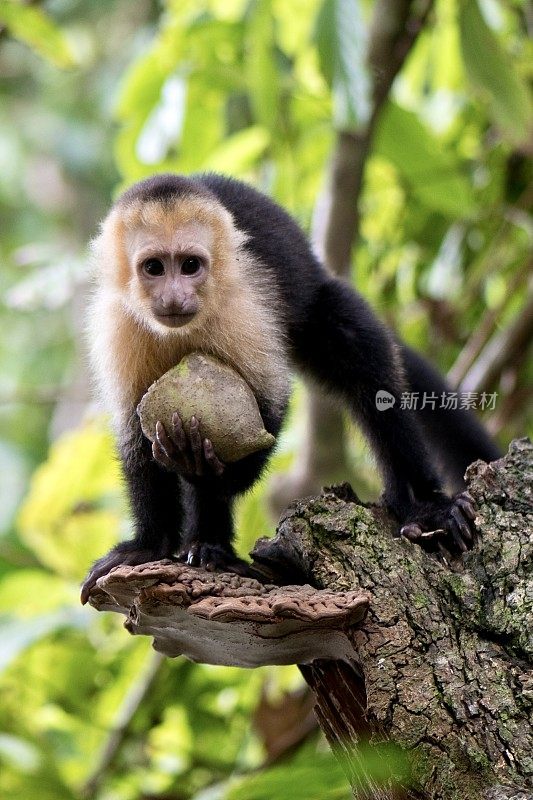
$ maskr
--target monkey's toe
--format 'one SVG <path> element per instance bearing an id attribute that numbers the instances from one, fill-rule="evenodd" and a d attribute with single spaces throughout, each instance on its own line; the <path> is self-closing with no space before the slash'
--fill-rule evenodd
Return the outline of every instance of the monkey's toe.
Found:
<path id="1" fill-rule="evenodd" d="M 401 535 L 407 538 L 411 541 L 418 541 L 421 537 L 423 533 L 422 529 L 419 525 L 415 523 L 411 523 L 402 527 L 400 531 Z"/>
<path id="2" fill-rule="evenodd" d="M 250 566 L 243 560 L 237 557 L 231 547 L 226 547 L 220 544 L 214 543 L 210 543 L 194 542 L 182 550 L 178 555 L 179 560 L 186 563 L 191 566 L 200 567 L 209 571 L 227 571 L 245 575 Z"/>
<path id="3" fill-rule="evenodd" d="M 123 542 L 118 545 L 107 554 L 95 562 L 82 585 L 80 593 L 80 599 L 82 604 L 86 604 L 94 587 L 99 579 L 116 567 L 126 565 L 131 566 L 135 566 L 164 558 L 169 558 L 172 554 L 165 549 L 159 550 L 140 548 L 136 546 L 134 542 Z"/>
<path id="4" fill-rule="evenodd" d="M 475 502 L 471 495 L 466 491 L 455 496 L 454 500 L 456 505 L 459 506 L 465 516 L 472 521 L 475 520 L 476 515 Z"/>
<path id="5" fill-rule="evenodd" d="M 458 556 L 473 547 L 475 532 L 474 520 L 476 515 L 473 498 L 466 492 L 451 498 L 442 495 L 430 502 L 418 503 L 401 529 L 400 534 L 423 547 L 426 551 L 439 551 L 446 556 Z"/>

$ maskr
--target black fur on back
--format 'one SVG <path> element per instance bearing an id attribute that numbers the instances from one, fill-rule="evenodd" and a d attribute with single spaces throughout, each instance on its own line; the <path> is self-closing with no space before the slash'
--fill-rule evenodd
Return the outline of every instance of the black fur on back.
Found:
<path id="1" fill-rule="evenodd" d="M 285 307 L 285 319 L 289 332 L 289 337 L 302 326 L 320 286 L 328 279 L 328 274 L 313 253 L 306 235 L 294 219 L 282 208 L 269 198 L 247 184 L 216 174 L 200 174 L 192 177 L 209 190 L 232 215 L 238 228 L 250 236 L 246 247 L 258 261 L 261 270 L 271 278 L 278 287 L 280 297 Z"/>

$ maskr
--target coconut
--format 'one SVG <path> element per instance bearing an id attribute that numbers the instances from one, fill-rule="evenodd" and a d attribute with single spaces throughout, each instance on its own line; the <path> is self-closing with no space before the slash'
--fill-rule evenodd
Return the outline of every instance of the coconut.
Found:
<path id="1" fill-rule="evenodd" d="M 198 420 L 201 437 L 210 439 L 217 455 L 224 462 L 235 462 L 254 452 L 271 447 L 276 440 L 265 429 L 255 397 L 249 385 L 236 371 L 212 357 L 198 353 L 192 353 L 184 358 L 150 386 L 140 402 L 137 409 L 144 435 L 154 442 L 156 422 L 160 420 L 170 435 L 172 431 L 172 416 L 177 411 L 188 434 L 190 419 L 194 415 Z"/>

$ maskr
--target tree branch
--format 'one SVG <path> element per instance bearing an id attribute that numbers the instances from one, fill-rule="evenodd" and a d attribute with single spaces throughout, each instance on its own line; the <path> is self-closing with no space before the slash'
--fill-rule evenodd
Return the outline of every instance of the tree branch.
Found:
<path id="1" fill-rule="evenodd" d="M 455 387 L 459 386 L 486 344 L 496 330 L 498 321 L 515 292 L 526 282 L 528 277 L 533 272 L 533 261 L 529 260 L 510 276 L 506 290 L 506 296 L 496 307 L 487 309 L 480 322 L 464 346 L 448 373 L 447 378 L 450 384 Z"/>
<path id="2" fill-rule="evenodd" d="M 513 364 L 530 344 L 533 337 L 533 281 L 524 306 L 508 327 L 489 341 L 463 379 L 460 386 L 460 390 L 474 392 L 484 391 L 488 392 L 497 382 L 506 366 Z"/>

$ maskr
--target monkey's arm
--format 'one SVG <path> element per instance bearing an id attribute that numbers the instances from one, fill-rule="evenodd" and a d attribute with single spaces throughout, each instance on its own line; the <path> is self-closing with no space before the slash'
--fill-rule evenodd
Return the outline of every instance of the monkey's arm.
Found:
<path id="1" fill-rule="evenodd" d="M 447 481 L 457 492 L 464 488 L 464 476 L 467 466 L 479 459 L 489 462 L 501 458 L 503 454 L 500 449 L 491 438 L 472 410 L 461 408 L 446 408 L 440 403 L 433 408 L 430 404 L 424 405 L 417 413 L 423 425 L 432 451 L 438 454 L 440 464 L 444 467 Z M 424 393 L 440 398 L 449 396 L 452 390 L 443 377 L 424 357 L 400 342 L 400 347 L 408 385 L 408 390 L 418 397 L 423 397 Z"/>
<path id="2" fill-rule="evenodd" d="M 362 426 L 371 443 L 380 465 L 385 485 L 384 500 L 405 527 L 404 533 L 423 544 L 437 545 L 441 540 L 449 550 L 461 552 L 471 545 L 473 530 L 472 524 L 473 510 L 468 497 L 449 498 L 442 492 L 442 484 L 426 449 L 423 429 L 414 412 L 400 408 L 400 395 L 407 387 L 402 371 L 401 355 L 390 333 L 377 319 L 361 297 L 340 281 L 326 278 L 307 311 L 306 324 L 293 329 L 291 337 L 297 362 L 330 390 L 343 397 Z M 380 411 L 376 404 L 376 392 L 383 390 L 395 396 L 396 404 Z M 435 538 L 422 536 L 429 531 L 440 531 Z"/>
<path id="3" fill-rule="evenodd" d="M 231 543 L 234 535 L 232 513 L 233 499 L 237 495 L 247 490 L 257 479 L 268 457 L 267 450 L 255 453 L 235 463 L 225 464 L 219 459 L 210 440 L 201 438 L 198 419 L 193 416 L 186 432 L 179 414 L 174 413 L 171 427 L 167 430 L 160 421 L 156 425 L 156 439 L 152 447 L 154 459 L 167 469 L 176 472 L 181 478 L 183 504 L 185 517 L 181 547 L 178 558 L 194 566 L 200 566 L 211 570 L 229 568 L 233 571 L 244 572 L 247 564 L 236 556 Z M 271 432 L 279 430 L 280 419 L 274 419 L 265 404 L 261 403 L 265 425 Z"/>

